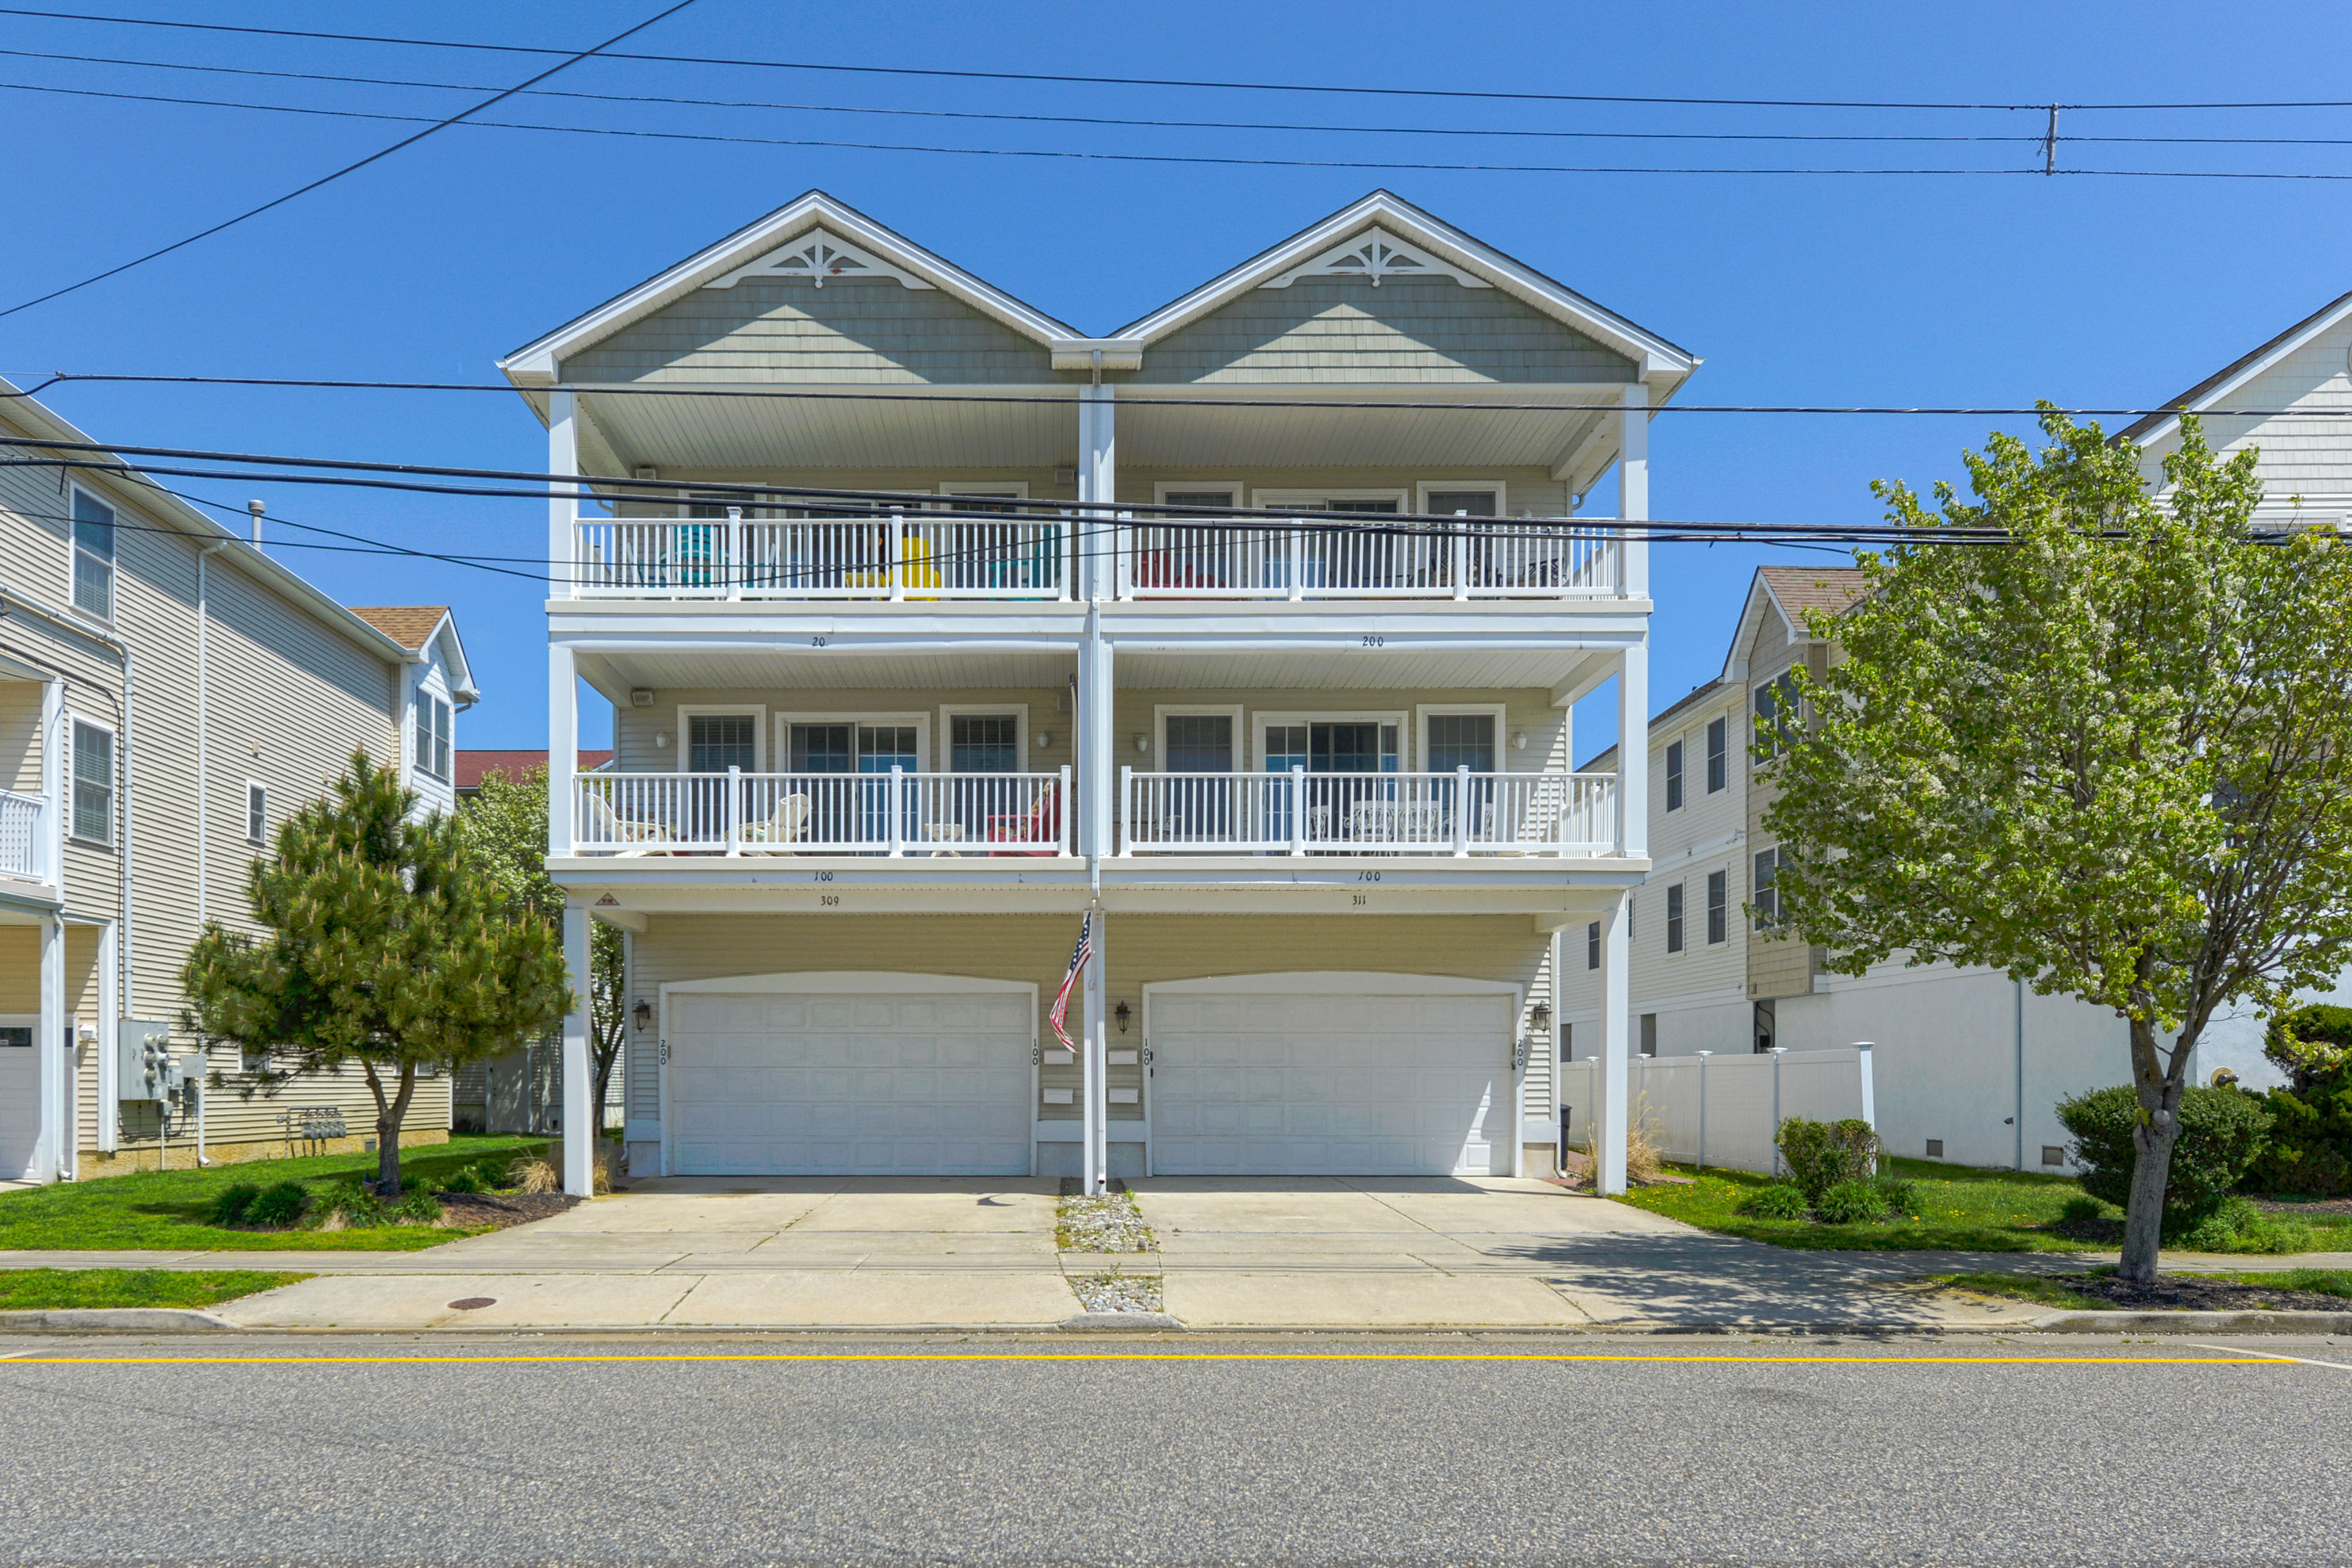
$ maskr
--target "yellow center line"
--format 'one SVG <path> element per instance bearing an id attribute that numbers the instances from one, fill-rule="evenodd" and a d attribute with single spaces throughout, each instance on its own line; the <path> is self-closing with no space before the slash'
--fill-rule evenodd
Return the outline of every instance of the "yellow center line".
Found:
<path id="1" fill-rule="evenodd" d="M 1582 1352 L 811 1352 L 525 1353 L 477 1355 L 20 1356 L 7 1365 L 99 1365 L 220 1364 L 256 1365 L 705 1363 L 1451 1363 L 2028 1365 L 2177 1365 L 2278 1366 L 2298 1364 L 2294 1360 L 2263 1357 L 2258 1352 L 2231 1356 L 1740 1355 L 1719 1353 L 1653 1354 Z"/>

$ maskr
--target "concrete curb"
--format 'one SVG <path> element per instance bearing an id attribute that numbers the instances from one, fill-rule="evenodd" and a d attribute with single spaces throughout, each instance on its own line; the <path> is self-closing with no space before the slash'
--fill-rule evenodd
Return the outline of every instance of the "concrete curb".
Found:
<path id="1" fill-rule="evenodd" d="M 237 1325 L 207 1312 L 188 1309 L 124 1308 L 104 1309 L 0 1310 L 0 1331 L 34 1332 L 210 1331 L 236 1331 Z"/>
<path id="2" fill-rule="evenodd" d="M 2316 1310 L 2163 1311 L 2089 1310 L 2056 1313 L 2030 1321 L 2027 1326 L 2035 1331 L 2066 1333 L 2255 1333 L 2352 1335 L 2352 1310 L 2341 1313 Z"/>
<path id="3" fill-rule="evenodd" d="M 1062 1321 L 1057 1327 L 1064 1331 L 1185 1331 L 1184 1323 L 1173 1316 L 1157 1312 L 1085 1312 Z"/>

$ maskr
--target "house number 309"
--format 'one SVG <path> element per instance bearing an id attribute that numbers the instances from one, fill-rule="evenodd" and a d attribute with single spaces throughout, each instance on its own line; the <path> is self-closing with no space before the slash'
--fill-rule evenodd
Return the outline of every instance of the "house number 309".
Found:
<path id="1" fill-rule="evenodd" d="M 824 894 L 820 896 L 818 902 L 820 908 L 834 908 L 838 906 L 840 901 L 839 896 L 835 894 Z"/>

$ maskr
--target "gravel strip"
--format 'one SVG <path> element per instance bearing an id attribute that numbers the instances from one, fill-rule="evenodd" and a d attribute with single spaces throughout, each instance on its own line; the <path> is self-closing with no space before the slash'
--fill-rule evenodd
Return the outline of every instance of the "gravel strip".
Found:
<path id="1" fill-rule="evenodd" d="M 1095 1196 L 1066 1196 L 1060 1199 L 1057 1213 L 1057 1246 L 1064 1251 L 1110 1253 L 1139 1253 L 1158 1250 L 1156 1237 L 1142 1216 L 1131 1194 L 1121 1192 Z"/>
<path id="2" fill-rule="evenodd" d="M 1124 1275 L 1116 1273 L 1071 1279 L 1069 1283 L 1084 1307 L 1092 1313 L 1160 1313 L 1163 1310 L 1161 1282 L 1158 1277 Z"/>

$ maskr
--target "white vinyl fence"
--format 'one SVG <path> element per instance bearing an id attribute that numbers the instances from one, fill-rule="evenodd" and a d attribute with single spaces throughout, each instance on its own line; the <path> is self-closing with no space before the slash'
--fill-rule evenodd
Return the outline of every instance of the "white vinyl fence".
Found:
<path id="1" fill-rule="evenodd" d="M 1778 1049 L 1766 1054 L 1635 1057 L 1629 1063 L 1630 1114 L 1645 1120 L 1663 1156 L 1672 1162 L 1778 1173 L 1775 1129 L 1789 1117 L 1827 1121 L 1856 1117 L 1875 1125 L 1871 1045 L 1802 1051 Z M 1600 1100 L 1601 1063 L 1598 1056 L 1559 1065 L 1559 1103 L 1570 1149 L 1586 1148 Z"/>

